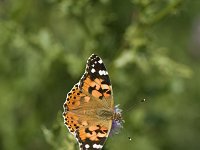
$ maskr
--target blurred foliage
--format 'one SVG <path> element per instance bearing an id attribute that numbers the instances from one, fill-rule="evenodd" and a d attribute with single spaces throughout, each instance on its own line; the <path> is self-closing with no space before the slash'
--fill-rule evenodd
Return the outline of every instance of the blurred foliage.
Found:
<path id="1" fill-rule="evenodd" d="M 0 149 L 4 150 L 40 149 L 73 150 L 78 149 L 75 139 L 69 133 L 63 123 L 62 108 L 67 93 L 83 74 L 87 58 L 93 53 L 98 54 L 105 62 L 112 81 L 116 105 L 120 103 L 124 111 L 125 129 L 121 134 L 108 138 L 103 150 L 119 150 L 124 149 L 147 150 L 178 150 L 196 150 L 200 149 L 199 141 L 200 137 L 200 78 L 199 44 L 200 34 L 199 29 L 200 25 L 199 16 L 200 2 L 185 0 L 129 0 L 125 1 L 113 0 L 26 0 L 17 1 L 13 0 L 0 0 L 0 114 L 1 118 L 0 131 Z M 145 98 L 146 102 L 131 109 L 136 103 Z M 132 136 L 132 143 L 128 140 L 127 136 Z"/>

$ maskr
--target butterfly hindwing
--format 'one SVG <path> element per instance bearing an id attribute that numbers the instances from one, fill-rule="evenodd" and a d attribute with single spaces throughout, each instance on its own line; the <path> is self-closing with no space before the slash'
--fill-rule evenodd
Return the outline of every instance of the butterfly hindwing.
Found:
<path id="1" fill-rule="evenodd" d="M 83 127 L 76 131 L 76 136 L 78 143 L 79 141 L 79 146 L 80 150 L 101 150 L 108 136 L 110 128 L 107 127 L 99 124 L 98 123 L 87 127 Z"/>

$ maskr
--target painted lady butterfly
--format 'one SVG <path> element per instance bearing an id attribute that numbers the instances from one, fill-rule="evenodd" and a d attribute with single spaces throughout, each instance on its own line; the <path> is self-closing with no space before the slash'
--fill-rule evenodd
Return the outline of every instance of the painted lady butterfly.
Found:
<path id="1" fill-rule="evenodd" d="M 114 107 L 113 93 L 111 83 L 107 72 L 104 64 L 101 58 L 94 54 L 92 54 L 89 58 L 87 62 L 85 73 L 77 84 L 75 84 L 71 91 L 67 95 L 66 100 L 64 104 L 64 111 L 63 115 L 65 124 L 70 132 L 75 136 L 79 144 L 80 150 L 101 150 L 109 134 L 118 131 L 118 129 L 122 127 L 123 120 L 121 115 L 121 111 L 118 107 Z"/>

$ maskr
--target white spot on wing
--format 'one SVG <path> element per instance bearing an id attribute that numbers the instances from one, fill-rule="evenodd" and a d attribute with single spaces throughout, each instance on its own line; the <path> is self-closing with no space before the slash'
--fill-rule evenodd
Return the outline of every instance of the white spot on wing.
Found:
<path id="1" fill-rule="evenodd" d="M 108 75 L 108 72 L 104 70 L 99 70 L 99 74 L 102 75 Z"/>
<path id="2" fill-rule="evenodd" d="M 91 70 L 92 74 L 93 73 L 96 71 L 93 67 Z"/>
<path id="3" fill-rule="evenodd" d="M 101 65 L 103 63 L 101 59 L 98 61 Z"/>
<path id="4" fill-rule="evenodd" d="M 103 75 L 103 73 L 100 69 L 99 71 L 99 74 L 102 75 Z"/>
<path id="5" fill-rule="evenodd" d="M 95 144 L 94 143 L 93 148 L 100 149 L 103 147 L 103 146 L 99 144 Z"/>
<path id="6" fill-rule="evenodd" d="M 85 147 L 87 149 L 91 146 L 88 144 L 86 144 Z"/>

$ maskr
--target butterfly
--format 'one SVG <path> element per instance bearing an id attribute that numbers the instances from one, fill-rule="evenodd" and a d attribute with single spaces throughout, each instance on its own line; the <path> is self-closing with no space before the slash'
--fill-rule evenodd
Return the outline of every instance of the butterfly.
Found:
<path id="1" fill-rule="evenodd" d="M 78 83 L 74 85 L 74 86 L 68 94 L 65 102 L 63 106 L 64 108 L 63 116 L 64 118 L 64 122 L 70 132 L 74 135 L 78 142 L 80 150 L 101 150 L 105 142 L 109 135 L 113 132 L 118 132 L 118 129 L 123 127 L 122 126 L 123 121 L 121 113 L 122 110 L 117 107 L 119 106 L 114 106 L 113 92 L 110 79 L 108 73 L 104 64 L 102 60 L 98 55 L 92 54 L 87 61 L 85 72 Z"/>

